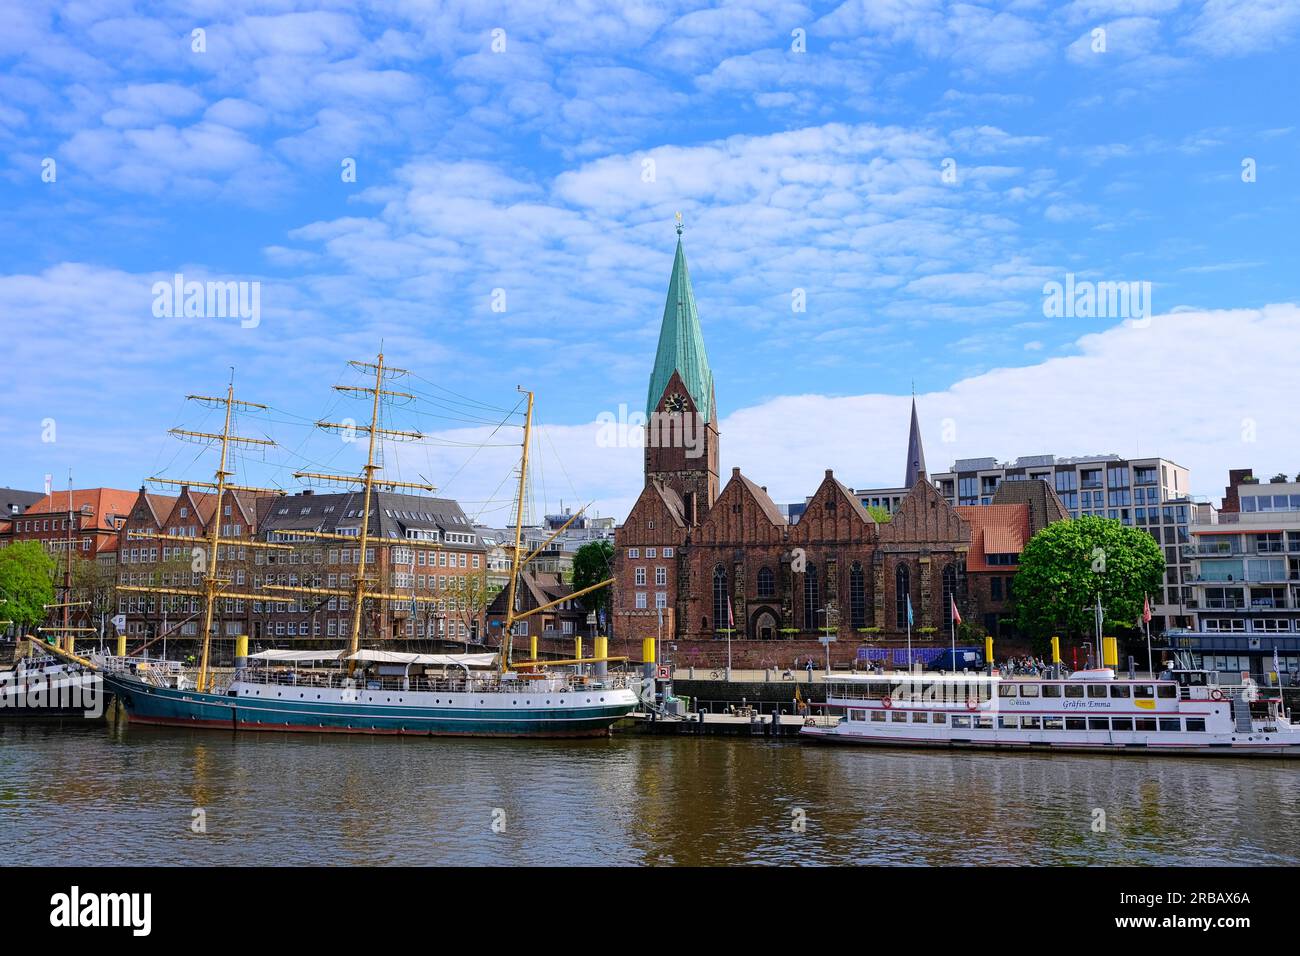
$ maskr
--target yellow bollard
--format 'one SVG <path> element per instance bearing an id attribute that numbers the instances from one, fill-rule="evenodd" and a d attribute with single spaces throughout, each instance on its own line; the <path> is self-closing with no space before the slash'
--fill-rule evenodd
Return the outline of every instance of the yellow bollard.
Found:
<path id="1" fill-rule="evenodd" d="M 994 661 L 994 641 L 991 635 L 986 635 L 985 642 L 985 654 L 986 662 L 991 665 Z"/>
<path id="2" fill-rule="evenodd" d="M 1060 648 L 1060 641 L 1059 636 L 1053 635 L 1051 638 L 1051 661 L 1053 664 L 1057 664 L 1061 663 Z"/>
<path id="3" fill-rule="evenodd" d="M 608 657 L 608 638 L 599 636 L 594 639 L 594 656 L 598 659 L 603 659 Z"/>
<path id="4" fill-rule="evenodd" d="M 1114 667 L 1118 667 L 1118 662 L 1117 639 L 1113 637 L 1103 637 L 1103 666 Z"/>
<path id="5" fill-rule="evenodd" d="M 534 635 L 530 637 L 530 660 L 536 661 L 538 658 L 538 637 Z"/>
<path id="6" fill-rule="evenodd" d="M 124 634 L 117 634 L 116 652 L 116 656 L 121 657 L 125 657 L 127 654 L 127 636 Z"/>
<path id="7" fill-rule="evenodd" d="M 248 635 L 237 635 L 235 642 L 235 659 L 247 658 L 248 654 L 249 640 Z"/>
<path id="8" fill-rule="evenodd" d="M 645 663 L 656 663 L 655 638 L 644 638 L 642 644 L 642 661 Z"/>
<path id="9" fill-rule="evenodd" d="M 583 645 L 583 641 L 581 637 L 575 637 L 575 651 L 574 658 L 579 661 L 582 659 Z"/>

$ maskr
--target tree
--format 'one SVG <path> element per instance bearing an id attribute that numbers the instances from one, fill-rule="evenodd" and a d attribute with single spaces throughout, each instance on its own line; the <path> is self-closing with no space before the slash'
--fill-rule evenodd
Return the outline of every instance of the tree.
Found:
<path id="1" fill-rule="evenodd" d="M 572 583 L 575 590 L 581 590 L 612 577 L 613 546 L 607 539 L 589 542 L 581 546 L 576 553 L 573 564 Z M 607 613 L 610 603 L 610 590 L 607 586 L 577 599 L 585 609 L 599 613 Z"/>
<path id="2" fill-rule="evenodd" d="M 6 601 L 0 605 L 0 619 L 10 620 L 19 627 L 20 633 L 41 623 L 46 617 L 45 604 L 53 603 L 55 591 L 53 581 L 56 566 L 54 560 L 37 541 L 13 543 L 0 550 L 0 597 Z"/>
<path id="3" fill-rule="evenodd" d="M 888 523 L 891 519 L 891 515 L 887 510 L 882 507 L 874 505 L 868 505 L 866 509 L 872 519 L 879 524 Z"/>
<path id="4" fill-rule="evenodd" d="M 1041 638 L 1059 632 L 1070 636 L 1091 635 L 1094 629 L 1094 609 L 1099 593 L 1104 611 L 1103 629 L 1133 628 L 1141 614 L 1146 595 L 1159 593 L 1165 569 L 1164 553 L 1148 532 L 1097 516 L 1085 516 L 1077 519 L 1052 523 L 1035 535 L 1025 547 L 1014 582 L 1017 627 L 1025 634 Z"/>

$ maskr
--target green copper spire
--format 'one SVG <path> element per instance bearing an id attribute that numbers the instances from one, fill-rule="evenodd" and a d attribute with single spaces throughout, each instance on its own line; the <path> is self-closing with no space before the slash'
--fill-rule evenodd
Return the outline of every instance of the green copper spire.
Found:
<path id="1" fill-rule="evenodd" d="M 647 415 L 651 414 L 658 404 L 674 371 L 678 373 L 705 421 L 712 421 L 714 383 L 705 348 L 689 274 L 680 238 L 682 229 L 679 213 L 677 226 L 678 242 L 664 312 L 654 367 L 650 379 L 647 403 Z"/>

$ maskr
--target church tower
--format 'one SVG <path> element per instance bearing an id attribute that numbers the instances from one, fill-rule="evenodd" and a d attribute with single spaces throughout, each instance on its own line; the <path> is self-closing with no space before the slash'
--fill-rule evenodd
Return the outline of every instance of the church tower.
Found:
<path id="1" fill-rule="evenodd" d="M 653 370 L 650 377 L 646 411 L 645 473 L 647 482 L 656 481 L 677 493 L 682 499 L 688 524 L 697 524 L 717 499 L 719 488 L 719 444 L 713 376 L 709 365 L 681 239 L 682 227 L 679 213 L 676 227 L 678 239 Z"/>
<path id="2" fill-rule="evenodd" d="M 925 479 L 927 475 L 919 423 L 915 401 L 915 397 L 913 393 L 907 457 L 907 462 L 904 486 L 909 489 L 914 485 L 918 479 Z"/>

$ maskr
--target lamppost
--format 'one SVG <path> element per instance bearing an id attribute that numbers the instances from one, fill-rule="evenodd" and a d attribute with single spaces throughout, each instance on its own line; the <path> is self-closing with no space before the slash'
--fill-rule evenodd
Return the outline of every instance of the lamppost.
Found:
<path id="1" fill-rule="evenodd" d="M 821 641 L 824 645 L 826 653 L 826 674 L 829 678 L 831 674 L 830 644 L 835 640 L 831 633 L 831 628 L 829 620 L 830 608 L 828 607 L 818 608 L 816 613 L 825 615 L 825 635 Z"/>

